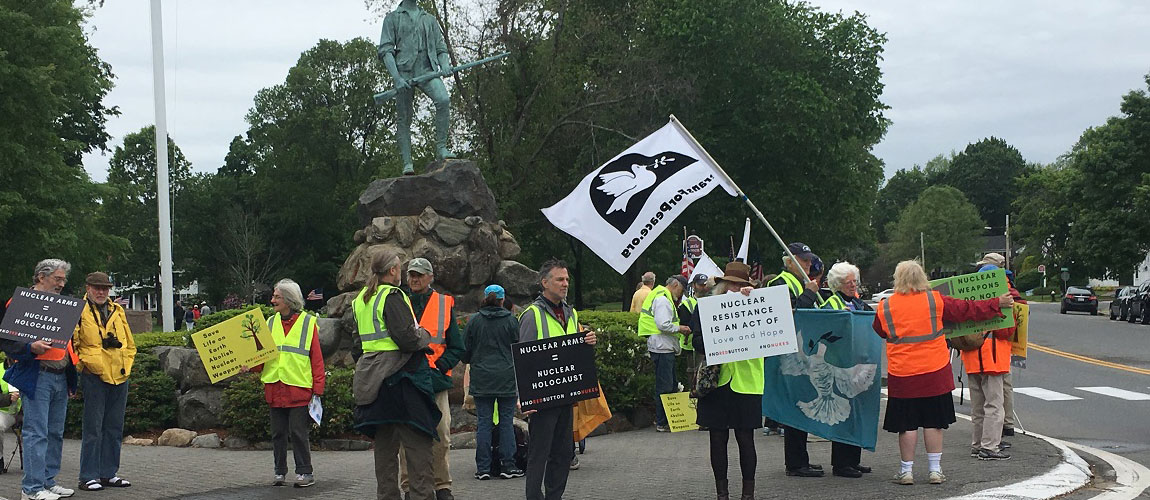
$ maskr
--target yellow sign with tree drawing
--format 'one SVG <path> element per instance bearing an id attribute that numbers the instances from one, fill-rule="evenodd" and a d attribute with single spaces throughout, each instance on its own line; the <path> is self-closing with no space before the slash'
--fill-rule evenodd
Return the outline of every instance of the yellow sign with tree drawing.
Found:
<path id="1" fill-rule="evenodd" d="M 690 397 L 688 392 L 679 392 L 677 393 L 666 393 L 660 395 L 671 432 L 678 432 L 698 429 L 696 422 L 696 406 L 697 400 Z"/>
<path id="2" fill-rule="evenodd" d="M 192 338 L 211 382 L 215 383 L 238 373 L 243 366 L 256 366 L 274 358 L 278 353 L 261 310 L 257 307 L 207 329 L 193 333 Z"/>

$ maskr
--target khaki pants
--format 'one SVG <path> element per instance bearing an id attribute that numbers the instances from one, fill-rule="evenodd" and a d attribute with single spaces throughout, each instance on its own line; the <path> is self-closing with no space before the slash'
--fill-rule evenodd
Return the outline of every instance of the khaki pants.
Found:
<path id="1" fill-rule="evenodd" d="M 435 397 L 436 405 L 442 413 L 442 417 L 437 428 L 439 439 L 433 442 L 431 451 L 432 457 L 432 465 L 435 490 L 450 489 L 452 483 L 448 458 L 448 452 L 450 448 L 450 437 L 451 417 L 448 394 L 447 390 L 436 393 Z M 409 490 L 409 483 L 407 475 L 407 468 L 404 450 L 400 448 L 399 453 L 400 488 L 405 492 Z"/>
<path id="2" fill-rule="evenodd" d="M 401 448 L 406 449 L 407 459 L 414 471 L 411 477 L 411 500 L 434 500 L 435 496 L 432 479 L 432 437 L 408 425 L 402 424 L 380 424 L 377 429 L 374 452 L 378 500 L 400 500 L 402 496 L 397 479 L 399 471 L 399 452 Z"/>
<path id="3" fill-rule="evenodd" d="M 1013 388 L 1012 373 L 1008 373 L 1004 375 L 1003 384 L 1003 397 L 1004 419 L 1004 427 L 1012 429 L 1015 427 L 1013 401 Z M 1013 365 L 1010 369 L 1013 370 Z"/>
<path id="4" fill-rule="evenodd" d="M 997 451 L 1000 443 L 1004 419 L 1003 402 L 1003 383 L 1004 375 L 969 374 L 972 417 L 973 428 L 972 435 L 972 448 L 980 448 Z"/>

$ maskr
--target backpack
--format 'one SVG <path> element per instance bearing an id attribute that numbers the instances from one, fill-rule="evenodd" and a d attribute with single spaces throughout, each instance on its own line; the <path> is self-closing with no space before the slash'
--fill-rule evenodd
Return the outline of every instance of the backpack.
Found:
<path id="1" fill-rule="evenodd" d="M 985 332 L 949 338 L 947 340 L 948 347 L 964 352 L 975 351 L 980 349 L 986 339 L 989 335 L 989 332 Z"/>

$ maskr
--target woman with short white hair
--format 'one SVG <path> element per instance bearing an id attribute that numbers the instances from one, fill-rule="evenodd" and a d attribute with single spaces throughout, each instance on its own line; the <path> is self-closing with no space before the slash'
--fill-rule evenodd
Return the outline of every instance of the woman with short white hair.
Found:
<path id="1" fill-rule="evenodd" d="M 834 264 L 828 272 L 827 281 L 832 294 L 824 303 L 824 307 L 843 310 L 850 310 L 869 311 L 873 309 L 859 298 L 858 290 L 860 279 L 860 272 L 858 267 L 846 261 Z"/>

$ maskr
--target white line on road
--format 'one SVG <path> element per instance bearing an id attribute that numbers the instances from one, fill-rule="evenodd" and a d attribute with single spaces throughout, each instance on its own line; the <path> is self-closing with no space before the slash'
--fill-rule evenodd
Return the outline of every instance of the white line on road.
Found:
<path id="1" fill-rule="evenodd" d="M 970 400 L 970 388 L 957 388 L 952 391 L 952 395 L 956 397 L 961 397 L 965 402 Z"/>
<path id="2" fill-rule="evenodd" d="M 1081 400 L 1082 398 L 1075 396 L 1037 387 L 1016 387 L 1013 392 L 1023 394 L 1047 401 L 1058 401 Z"/>
<path id="3" fill-rule="evenodd" d="M 1134 401 L 1141 401 L 1150 400 L 1150 394 L 1136 392 L 1110 387 L 1103 386 L 1099 387 L 1077 387 L 1077 389 L 1122 399 Z"/>

